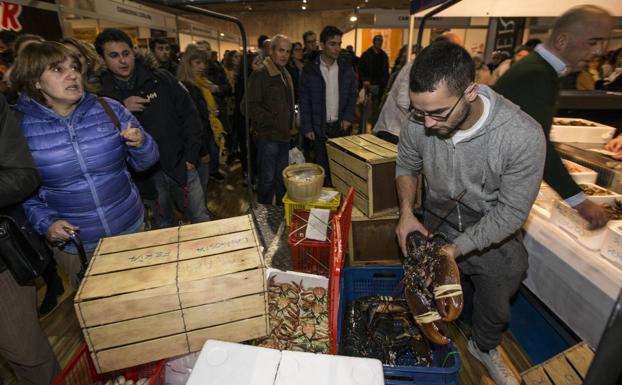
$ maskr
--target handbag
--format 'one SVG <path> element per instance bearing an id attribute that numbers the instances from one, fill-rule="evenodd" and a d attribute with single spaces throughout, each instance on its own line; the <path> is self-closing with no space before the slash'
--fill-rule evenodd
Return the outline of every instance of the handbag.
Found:
<path id="1" fill-rule="evenodd" d="M 0 215 L 0 258 L 2 262 L 14 277 L 17 283 L 21 285 L 28 284 L 42 273 L 46 268 L 51 258 L 51 252 L 47 247 L 42 239 L 34 231 L 25 220 L 21 227 L 18 223 L 12 216 L 4 215 Z"/>

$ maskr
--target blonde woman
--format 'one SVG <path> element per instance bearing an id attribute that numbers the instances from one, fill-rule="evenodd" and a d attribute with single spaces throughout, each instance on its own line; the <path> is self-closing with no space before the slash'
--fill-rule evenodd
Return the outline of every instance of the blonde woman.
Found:
<path id="1" fill-rule="evenodd" d="M 217 104 L 212 94 L 207 85 L 209 81 L 203 76 L 207 63 L 207 54 L 203 51 L 199 50 L 195 45 L 189 45 L 186 50 L 178 67 L 177 73 L 177 77 L 185 86 L 188 90 L 199 112 L 204 129 L 205 139 L 203 146 L 201 162 L 198 170 L 202 186 L 207 197 L 207 187 L 210 176 L 219 175 L 219 165 L 220 153 L 224 147 L 224 131 L 223 126 L 218 118 L 218 109 Z"/>

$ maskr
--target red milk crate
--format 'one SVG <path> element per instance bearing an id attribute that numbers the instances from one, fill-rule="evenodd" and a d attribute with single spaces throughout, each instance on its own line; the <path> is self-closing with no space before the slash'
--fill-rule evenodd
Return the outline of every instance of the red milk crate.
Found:
<path id="1" fill-rule="evenodd" d="M 327 235 L 328 241 L 320 241 L 310 240 L 305 238 L 306 225 L 309 217 L 309 211 L 305 210 L 294 210 L 290 226 L 290 233 L 288 239 L 291 253 L 292 269 L 294 271 L 321 275 L 329 277 L 331 257 L 331 245 L 337 235 L 339 240 L 342 244 L 344 251 L 346 246 L 344 243 L 348 240 L 351 219 L 352 205 L 354 197 L 354 189 L 351 187 L 338 213 L 330 213 L 329 226 L 329 230 Z M 340 222 L 339 230 L 334 234 L 334 221 Z"/>
<path id="2" fill-rule="evenodd" d="M 86 344 L 84 344 L 69 361 L 65 367 L 51 385 L 92 385 L 98 382 L 104 383 L 109 380 L 113 380 L 117 377 L 123 375 L 128 380 L 132 380 L 135 382 L 142 378 L 149 378 L 148 385 L 165 385 L 165 379 L 164 360 L 157 361 L 152 363 L 145 364 L 126 369 L 100 374 L 96 370 Z"/>

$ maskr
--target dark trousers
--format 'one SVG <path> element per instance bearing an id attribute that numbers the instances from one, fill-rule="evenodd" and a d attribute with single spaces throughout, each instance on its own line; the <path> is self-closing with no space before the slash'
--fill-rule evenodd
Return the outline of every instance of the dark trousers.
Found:
<path id="1" fill-rule="evenodd" d="M 399 142 L 399 137 L 389 132 L 385 131 L 379 131 L 374 135 L 379 138 L 394 144 L 397 145 Z"/>
<path id="2" fill-rule="evenodd" d="M 323 167 L 325 174 L 324 187 L 332 187 L 332 182 L 326 144 L 329 138 L 341 137 L 349 134 L 347 133 L 349 132 L 341 130 L 340 122 L 336 122 L 332 123 L 327 123 L 325 130 L 326 136 L 321 137 L 317 136 L 315 141 L 313 141 L 313 148 L 315 159 L 315 163 Z"/>
<path id="3" fill-rule="evenodd" d="M 209 174 L 217 174 L 219 170 L 220 161 L 219 156 L 220 151 L 212 133 L 207 141 L 207 149 L 210 159 L 208 166 L 209 170 Z"/>
<path id="4" fill-rule="evenodd" d="M 14 371 L 19 384 L 38 385 L 49 385 L 60 371 L 59 365 L 39 322 L 37 314 L 37 306 L 36 291 L 34 286 L 21 286 L 17 284 L 10 272 L 6 271 L 0 273 L 0 322 L 0 355 L 7 359 Z"/>
<path id="5" fill-rule="evenodd" d="M 282 171 L 287 167 L 289 158 L 289 143 L 270 140 L 262 138 L 257 138 L 256 142 L 257 148 L 257 165 L 258 171 L 257 190 L 258 202 L 262 204 L 273 204 L 273 198 L 276 198 L 276 205 L 283 205 L 282 200 L 285 193 L 285 188 L 282 176 Z"/>

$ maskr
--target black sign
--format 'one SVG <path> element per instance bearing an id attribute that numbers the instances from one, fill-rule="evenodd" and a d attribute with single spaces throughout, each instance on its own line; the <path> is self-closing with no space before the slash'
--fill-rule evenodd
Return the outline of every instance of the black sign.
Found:
<path id="1" fill-rule="evenodd" d="M 423 10 L 436 6 L 443 3 L 447 2 L 449 0 L 411 0 L 410 3 L 410 14 L 412 15 Z"/>
<path id="2" fill-rule="evenodd" d="M 513 56 L 515 48 L 521 43 L 525 24 L 525 18 L 509 18 L 506 17 L 497 19 L 497 26 L 495 35 L 494 46 L 494 51 L 504 51 L 508 53 L 511 58 Z"/>
<path id="3" fill-rule="evenodd" d="M 17 32 L 37 34 L 49 40 L 56 40 L 62 38 L 62 33 L 57 12 L 5 2 L 0 2 L 0 28 L 4 30 L 11 30 Z"/>

